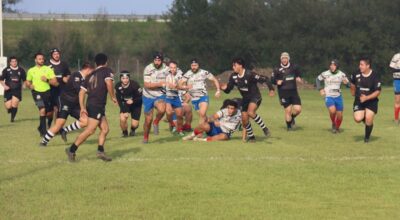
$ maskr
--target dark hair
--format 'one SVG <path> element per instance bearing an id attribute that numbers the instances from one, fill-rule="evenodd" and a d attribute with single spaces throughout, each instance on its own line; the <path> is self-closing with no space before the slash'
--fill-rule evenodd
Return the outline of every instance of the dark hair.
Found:
<path id="1" fill-rule="evenodd" d="M 100 53 L 96 55 L 95 58 L 95 62 L 97 66 L 104 65 L 106 64 L 108 59 L 107 55 L 103 53 Z"/>
<path id="2" fill-rule="evenodd" d="M 60 49 L 56 48 L 52 48 L 50 51 L 50 55 L 52 56 L 54 52 L 56 52 L 61 53 Z"/>
<path id="3" fill-rule="evenodd" d="M 191 60 L 191 64 L 195 64 L 193 63 L 199 64 L 198 59 L 196 58 L 192 58 Z"/>
<path id="4" fill-rule="evenodd" d="M 177 65 L 179 64 L 175 61 L 173 60 L 169 61 L 169 64 L 172 64 L 170 63 Z"/>
<path id="5" fill-rule="evenodd" d="M 235 101 L 230 99 L 226 99 L 226 101 L 225 99 L 221 108 L 222 109 L 227 108 L 225 107 L 231 106 L 235 107 L 237 110 L 238 106 L 238 103 Z"/>
<path id="6" fill-rule="evenodd" d="M 122 78 L 124 76 L 128 76 L 126 77 L 130 78 L 130 72 L 128 70 L 124 70 L 120 72 L 119 77 Z"/>
<path id="7" fill-rule="evenodd" d="M 18 61 L 17 57 L 15 56 L 11 56 L 10 58 L 9 56 L 9 61 L 7 62 L 11 62 L 11 60 L 17 60 Z"/>
<path id="8" fill-rule="evenodd" d="M 237 57 L 239 58 L 234 58 L 232 61 L 233 64 L 238 64 L 244 67 L 245 66 L 245 62 L 243 58 Z"/>
<path id="9" fill-rule="evenodd" d="M 366 56 L 360 58 L 360 62 L 363 61 L 367 64 L 371 66 L 372 65 L 372 61 L 371 58 L 370 58 Z"/>
<path id="10" fill-rule="evenodd" d="M 93 68 L 93 66 L 90 62 L 86 61 L 84 62 L 83 63 L 81 67 L 81 69 Z"/>
<path id="11" fill-rule="evenodd" d="M 155 52 L 153 55 L 153 60 L 157 59 L 164 60 L 163 54 L 159 52 Z"/>
<path id="12" fill-rule="evenodd" d="M 44 54 L 42 52 L 39 52 L 35 53 L 34 57 L 36 60 L 37 56 L 43 56 L 44 58 Z"/>

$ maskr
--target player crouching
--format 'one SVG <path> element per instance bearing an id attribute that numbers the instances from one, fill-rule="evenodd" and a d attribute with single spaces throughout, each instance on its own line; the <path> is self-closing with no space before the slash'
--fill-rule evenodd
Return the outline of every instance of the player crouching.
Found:
<path id="1" fill-rule="evenodd" d="M 238 105 L 235 101 L 231 100 L 224 101 L 225 106 L 213 116 L 213 118 L 208 120 L 208 122 L 204 122 L 200 124 L 194 130 L 190 135 L 184 137 L 183 140 L 188 141 L 188 140 L 201 141 L 220 141 L 229 140 L 233 132 L 237 130 L 241 122 L 241 113 L 238 109 Z M 203 132 L 207 134 L 208 138 L 203 138 Z"/>

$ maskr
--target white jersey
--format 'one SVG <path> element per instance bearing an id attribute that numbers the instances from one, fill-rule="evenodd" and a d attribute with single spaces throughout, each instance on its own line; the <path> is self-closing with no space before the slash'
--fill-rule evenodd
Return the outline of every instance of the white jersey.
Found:
<path id="1" fill-rule="evenodd" d="M 220 127 L 223 132 L 229 134 L 229 135 L 233 133 L 233 132 L 237 130 L 242 120 L 241 113 L 238 109 L 235 115 L 229 116 L 228 114 L 228 110 L 229 109 L 225 108 L 216 113 L 219 117 Z"/>
<path id="2" fill-rule="evenodd" d="M 164 63 L 159 69 L 155 68 L 154 64 L 149 64 L 144 70 L 144 82 L 147 83 L 156 83 L 165 82 L 166 80 L 167 75 L 169 74 L 168 68 Z M 158 87 L 160 88 L 151 89 L 143 88 L 143 96 L 144 96 L 148 98 L 155 98 L 161 96 L 165 94 L 165 88 L 163 87 Z"/>
<path id="3" fill-rule="evenodd" d="M 194 73 L 190 70 L 184 74 L 183 78 L 186 80 L 188 85 L 192 85 L 192 88 L 188 91 L 192 98 L 192 100 L 197 100 L 204 96 L 208 95 L 207 91 L 207 87 L 206 80 L 213 80 L 215 76 L 211 73 L 205 70 L 200 69 L 195 73 Z"/>
<path id="4" fill-rule="evenodd" d="M 400 79 L 400 53 L 396 54 L 395 54 L 392 59 L 390 65 L 390 67 L 396 70 L 396 71 L 393 72 L 393 78 L 397 80 L 398 79 Z"/>
<path id="5" fill-rule="evenodd" d="M 321 81 L 324 80 L 325 88 L 324 86 L 325 93 L 327 97 L 339 97 L 341 94 L 341 85 L 345 79 L 348 81 L 346 74 L 339 70 L 338 71 L 336 74 L 334 74 L 329 70 L 327 70 L 319 75 L 317 79 Z"/>
<path id="6" fill-rule="evenodd" d="M 172 83 L 173 85 L 178 86 L 178 82 L 182 79 L 183 75 L 183 72 L 179 69 L 178 68 L 176 75 L 172 75 L 172 73 L 168 72 L 168 74 L 166 78 L 166 82 L 168 83 Z M 166 93 L 167 97 L 179 97 L 180 95 L 180 90 L 179 90 L 175 88 L 170 88 L 167 83 L 166 88 Z"/>

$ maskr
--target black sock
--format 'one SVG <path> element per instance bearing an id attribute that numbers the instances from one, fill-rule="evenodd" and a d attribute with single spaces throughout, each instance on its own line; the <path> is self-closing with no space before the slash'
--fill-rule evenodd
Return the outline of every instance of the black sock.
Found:
<path id="1" fill-rule="evenodd" d="M 10 114 L 12 109 L 11 107 L 11 109 L 7 109 L 7 113 Z"/>
<path id="2" fill-rule="evenodd" d="M 123 135 L 126 135 L 127 137 L 128 133 L 128 130 L 124 130 L 122 131 Z"/>
<path id="3" fill-rule="evenodd" d="M 288 129 L 292 128 L 292 123 L 293 117 L 292 120 L 288 122 L 289 121 L 286 121 L 287 127 Z"/>
<path id="4" fill-rule="evenodd" d="M 50 128 L 52 124 L 53 118 L 53 117 L 49 118 L 46 119 L 48 119 L 47 124 L 48 127 Z"/>
<path id="5" fill-rule="evenodd" d="M 39 127 L 41 131 L 42 132 L 46 131 L 46 116 L 40 116 L 40 126 Z"/>
<path id="6" fill-rule="evenodd" d="M 104 146 L 102 145 L 98 145 L 98 152 L 104 152 Z"/>
<path id="7" fill-rule="evenodd" d="M 134 131 L 138 128 L 136 127 L 131 127 L 131 131 L 134 132 L 136 132 Z"/>
<path id="8" fill-rule="evenodd" d="M 11 121 L 14 121 L 15 118 L 18 110 L 18 108 L 12 108 L 11 111 Z"/>
<path id="9" fill-rule="evenodd" d="M 365 139 L 369 139 L 371 135 L 373 129 L 373 125 L 368 125 L 370 126 L 366 125 L 365 128 Z"/>
<path id="10" fill-rule="evenodd" d="M 77 151 L 78 147 L 78 146 L 73 143 L 70 147 L 70 151 L 69 149 L 70 153 L 75 153 Z"/>
<path id="11" fill-rule="evenodd" d="M 291 116 L 293 121 L 297 116 L 296 114 L 292 114 Z"/>

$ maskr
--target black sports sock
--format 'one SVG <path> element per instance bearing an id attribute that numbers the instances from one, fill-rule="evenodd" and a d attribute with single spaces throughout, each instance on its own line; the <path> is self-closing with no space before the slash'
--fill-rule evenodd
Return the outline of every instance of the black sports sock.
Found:
<path id="1" fill-rule="evenodd" d="M 47 124 L 48 127 L 50 128 L 52 124 L 53 118 L 53 117 L 49 118 L 46 119 L 48 119 Z"/>
<path id="2" fill-rule="evenodd" d="M 292 120 L 293 120 L 298 116 L 296 114 L 291 114 Z"/>
<path id="3" fill-rule="evenodd" d="M 18 110 L 18 108 L 12 108 L 11 111 L 11 121 L 14 121 L 15 118 Z"/>
<path id="4" fill-rule="evenodd" d="M 138 128 L 136 127 L 131 127 L 131 131 L 136 132 L 134 131 Z"/>
<path id="5" fill-rule="evenodd" d="M 7 109 L 7 113 L 10 114 L 12 109 L 11 107 L 11 109 Z"/>
<path id="6" fill-rule="evenodd" d="M 128 130 L 123 130 L 122 132 L 124 136 L 127 136 L 128 134 Z"/>
<path id="7" fill-rule="evenodd" d="M 373 125 L 368 126 L 367 124 L 365 127 L 365 139 L 369 139 L 371 135 L 373 129 Z"/>
<path id="8" fill-rule="evenodd" d="M 287 127 L 288 129 L 292 128 L 292 123 L 293 117 L 292 120 L 288 122 L 289 121 L 286 121 Z"/>
<path id="9" fill-rule="evenodd" d="M 70 153 L 75 153 L 77 151 L 78 147 L 78 146 L 73 143 L 70 147 L 70 151 L 69 149 Z"/>
<path id="10" fill-rule="evenodd" d="M 100 152 L 104 152 L 104 146 L 102 145 L 98 145 L 98 151 Z"/>
<path id="11" fill-rule="evenodd" d="M 43 134 L 44 133 L 46 132 L 46 116 L 40 116 L 40 123 L 39 128 Z"/>

